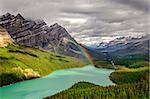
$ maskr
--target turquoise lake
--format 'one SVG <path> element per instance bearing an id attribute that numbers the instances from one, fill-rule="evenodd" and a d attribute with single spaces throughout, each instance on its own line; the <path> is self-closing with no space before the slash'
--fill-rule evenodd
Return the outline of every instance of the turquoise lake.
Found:
<path id="1" fill-rule="evenodd" d="M 69 88 L 76 83 L 82 81 L 90 82 L 99 85 L 104 86 L 113 85 L 113 84 L 109 78 L 109 76 L 114 70 L 109 69 L 95 68 L 94 66 L 90 65 L 80 68 L 76 68 L 61 70 L 56 71 L 52 73 L 47 76 L 41 78 L 25 81 L 19 82 L 8 86 L 2 87 L 0 89 L 0 99 L 41 99 L 45 97 L 53 95 L 59 92 Z"/>

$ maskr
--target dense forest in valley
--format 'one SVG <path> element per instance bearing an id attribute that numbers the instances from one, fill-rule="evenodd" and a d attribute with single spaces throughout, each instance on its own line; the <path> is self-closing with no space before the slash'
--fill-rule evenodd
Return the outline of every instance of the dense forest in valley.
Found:
<path id="1" fill-rule="evenodd" d="M 149 99 L 149 63 L 145 61 L 141 62 L 134 63 L 129 67 L 131 68 L 123 67 L 119 67 L 110 75 L 110 79 L 117 85 L 115 85 L 104 87 L 97 85 L 92 84 L 87 82 L 81 82 L 77 83 L 67 90 L 64 91 L 52 96 L 45 98 L 48 99 Z M 139 66 L 140 65 L 142 66 Z"/>

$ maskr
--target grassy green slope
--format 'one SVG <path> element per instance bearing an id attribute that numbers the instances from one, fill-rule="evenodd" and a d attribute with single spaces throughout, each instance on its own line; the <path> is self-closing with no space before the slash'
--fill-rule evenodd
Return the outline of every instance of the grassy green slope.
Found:
<path id="1" fill-rule="evenodd" d="M 150 62 L 148 61 L 141 60 L 137 61 L 133 61 L 129 63 L 131 64 L 128 64 L 128 61 L 130 61 L 129 58 L 128 60 L 124 60 L 124 64 L 125 63 L 129 65 L 114 64 L 115 63 L 111 64 L 113 63 L 106 61 L 102 61 L 98 60 L 100 61 L 95 61 L 94 64 L 97 68 L 104 68 L 113 69 L 117 69 L 120 68 L 118 69 L 126 67 L 129 68 L 134 68 L 145 67 L 149 67 Z"/>
<path id="2" fill-rule="evenodd" d="M 134 55 L 130 54 L 129 55 L 123 56 L 117 57 L 119 56 L 111 56 L 111 58 L 113 61 L 115 65 L 123 65 L 127 67 L 129 67 L 131 64 L 136 63 L 142 61 L 149 61 L 149 55 L 148 54 L 144 55 L 146 54 L 132 54 Z"/>
<path id="3" fill-rule="evenodd" d="M 35 78 L 37 74 L 38 76 L 43 76 L 47 75 L 55 70 L 69 68 L 76 67 L 80 67 L 85 65 L 86 64 L 84 61 L 80 60 L 74 58 L 56 54 L 51 52 L 47 52 L 32 48 L 19 45 L 8 45 L 8 46 L 4 48 L 0 48 L 0 86 L 5 85 L 19 81 L 21 81 L 27 79 Z M 26 77 L 25 75 L 26 74 L 30 77 Z"/>
<path id="4" fill-rule="evenodd" d="M 118 70 L 114 71 L 116 72 L 111 73 L 110 78 L 113 82 L 117 84 L 130 83 L 136 83 L 140 81 L 141 79 L 145 77 L 145 75 L 149 74 L 149 68 L 147 67 L 133 68 L 128 69 L 130 68 L 124 68 L 126 67 L 122 68 Z"/>

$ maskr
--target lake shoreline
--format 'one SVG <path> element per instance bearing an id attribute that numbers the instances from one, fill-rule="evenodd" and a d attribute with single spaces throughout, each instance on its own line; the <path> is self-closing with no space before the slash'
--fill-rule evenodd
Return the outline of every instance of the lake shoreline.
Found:
<path id="1" fill-rule="evenodd" d="M 14 98 L 19 97 L 23 99 L 25 98 L 32 99 L 42 98 L 56 94 L 71 87 L 73 85 L 78 82 L 85 81 L 91 83 L 97 84 L 102 86 L 106 86 L 113 85 L 113 84 L 109 78 L 110 73 L 114 71 L 115 70 L 105 69 L 100 69 L 93 67 L 95 66 L 88 66 L 90 65 L 79 68 L 74 68 L 62 70 L 55 71 L 49 75 L 41 78 L 25 81 L 16 83 L 9 86 L 7 86 L 0 88 L 0 90 L 2 93 L 2 99 L 5 98 L 10 98 L 10 99 Z M 15 93 L 14 91 L 15 89 Z M 37 87 L 38 86 L 40 87 Z"/>

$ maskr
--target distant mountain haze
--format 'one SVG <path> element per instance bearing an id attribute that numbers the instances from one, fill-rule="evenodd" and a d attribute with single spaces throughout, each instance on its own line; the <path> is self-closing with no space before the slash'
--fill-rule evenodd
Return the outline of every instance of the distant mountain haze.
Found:
<path id="1" fill-rule="evenodd" d="M 141 52 L 146 51 L 143 53 L 146 53 L 147 52 L 148 54 L 149 48 L 150 35 L 147 34 L 147 35 L 139 37 L 123 37 L 117 38 L 107 43 L 100 43 L 99 46 L 98 46 L 93 49 L 98 50 L 104 52 L 115 52 L 117 51 L 119 53 L 118 51 L 121 50 L 126 50 L 124 49 L 136 52 L 137 51 Z"/>
<path id="2" fill-rule="evenodd" d="M 118 38 L 109 42 L 109 43 L 102 44 L 102 43 L 98 46 L 93 49 L 97 51 L 97 52 L 101 53 L 103 52 L 107 54 L 107 57 L 110 57 L 111 61 L 112 59 L 117 61 L 121 59 L 138 60 L 144 60 L 149 61 L 149 57 L 150 49 L 149 50 L 150 43 L 149 45 L 150 40 L 150 36 L 148 33 L 147 35 L 135 38 L 133 37 L 124 37 Z"/>

